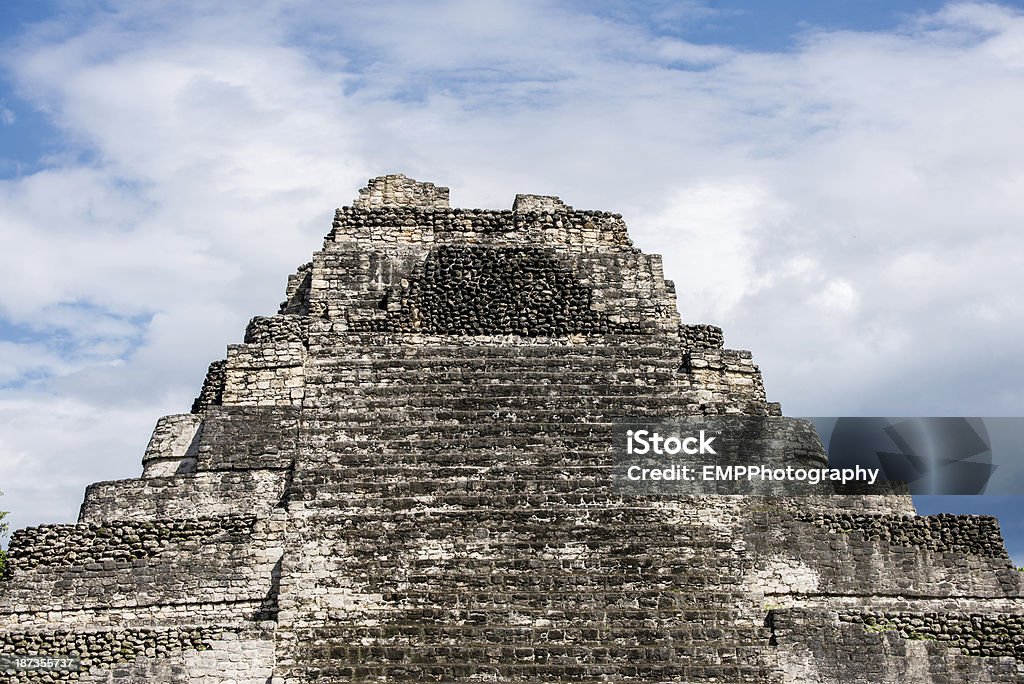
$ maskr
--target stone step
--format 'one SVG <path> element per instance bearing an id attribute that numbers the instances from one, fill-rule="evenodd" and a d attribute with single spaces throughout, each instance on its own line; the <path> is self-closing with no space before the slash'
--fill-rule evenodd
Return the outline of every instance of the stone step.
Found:
<path id="1" fill-rule="evenodd" d="M 317 463 L 319 451 L 340 452 L 366 450 L 409 450 L 422 451 L 438 447 L 448 452 L 513 449 L 537 451 L 546 448 L 570 448 L 574 439 L 580 440 L 579 451 L 608 450 L 612 444 L 612 425 L 608 423 L 587 424 L 592 430 L 586 434 L 559 431 L 560 423 L 512 423 L 502 424 L 489 422 L 473 425 L 454 423 L 446 425 L 427 425 L 407 423 L 403 425 L 357 424 L 352 421 L 331 421 L 320 426 L 320 430 L 304 427 L 300 432 L 301 452 Z"/>
<path id="2" fill-rule="evenodd" d="M 583 344 L 561 339 L 546 341 L 542 338 L 532 338 L 531 343 L 523 343 L 523 338 L 517 336 L 499 337 L 506 344 L 495 344 L 495 337 L 485 336 L 478 340 L 470 337 L 443 337 L 424 335 L 388 335 L 373 333 L 322 333 L 311 327 L 310 336 L 316 362 L 330 362 L 343 363 L 353 359 L 373 360 L 384 359 L 441 359 L 445 360 L 487 358 L 523 360 L 535 358 L 577 358 L 600 363 L 602 359 L 680 359 L 686 351 L 681 340 L 675 337 L 620 335 L 611 334 L 587 338 Z"/>
<path id="3" fill-rule="evenodd" d="M 352 510 L 325 509 L 314 517 L 325 538 L 391 539 L 393 543 L 405 538 L 421 540 L 434 537 L 434 531 L 442 531 L 453 537 L 461 534 L 473 538 L 480 525 L 487 523 L 491 539 L 500 539 L 508 535 L 523 544 L 537 540 L 557 540 L 559 544 L 579 543 L 589 548 L 609 544 L 621 549 L 624 555 L 644 553 L 648 544 L 677 544 L 688 539 L 687 534 L 701 535 L 710 534 L 708 526 L 674 517 L 671 511 L 649 507 L 620 507 L 597 510 L 585 508 L 568 509 L 508 509 L 466 506 L 459 508 L 419 510 L 410 515 L 396 515 L 395 511 L 385 508 L 363 508 Z M 731 549 L 735 540 L 715 538 L 715 544 L 722 544 L 722 549 Z M 300 528 L 295 528 L 292 533 L 300 535 Z"/>
<path id="4" fill-rule="evenodd" d="M 305 421 L 322 419 L 325 424 L 371 425 L 392 422 L 411 424 L 417 421 L 426 421 L 431 424 L 440 422 L 443 426 L 446 422 L 472 424 L 479 422 L 485 424 L 499 421 L 510 426 L 527 425 L 563 424 L 571 420 L 583 421 L 587 424 L 609 424 L 615 420 L 637 416 L 674 417 L 685 415 L 700 415 L 686 409 L 699 405 L 683 396 L 648 398 L 627 403 L 619 399 L 593 400 L 582 398 L 579 404 L 574 405 L 561 402 L 538 402 L 542 406 L 531 409 L 530 401 L 509 405 L 498 402 L 478 408 L 472 408 L 477 402 L 454 400 L 446 405 L 426 396 L 424 403 L 405 403 L 397 396 L 391 402 L 377 401 L 363 405 L 358 402 L 330 404 L 318 415 L 311 416 Z M 315 396 L 306 400 L 315 403 Z"/>
<path id="5" fill-rule="evenodd" d="M 379 449 L 371 446 L 372 452 L 378 458 L 332 470 L 325 470 L 318 464 L 312 464 L 308 467 L 301 463 L 295 468 L 293 479 L 297 482 L 304 481 L 321 486 L 362 486 L 369 482 L 389 486 L 402 486 L 419 481 L 428 482 L 446 480 L 470 486 L 485 480 L 519 486 L 526 483 L 543 482 L 578 484 L 608 481 L 612 473 L 613 463 L 609 457 L 598 461 L 578 461 L 571 458 L 579 452 L 571 449 L 520 449 L 508 452 L 496 452 L 490 449 L 460 450 L 464 456 L 474 451 L 481 459 L 490 458 L 492 462 L 484 463 L 461 462 L 443 463 L 436 460 L 437 454 L 429 451 L 412 454 L 406 449 Z M 366 448 L 340 447 L 332 455 L 360 458 L 370 455 Z M 591 450 L 590 456 L 606 455 L 603 451 Z"/>
<path id="6" fill-rule="evenodd" d="M 655 503 L 670 503 L 686 499 L 669 497 L 647 498 L 625 496 L 611 486 L 589 488 L 564 494 L 524 494 L 510 493 L 508 488 L 496 491 L 479 490 L 469 493 L 452 493 L 445 483 L 431 491 L 426 486 L 414 488 L 420 493 L 412 494 L 354 487 L 331 493 L 350 496 L 351 500 L 341 501 L 306 490 L 297 492 L 294 498 L 308 509 L 320 508 L 352 514 L 365 510 L 385 510 L 395 514 L 418 515 L 428 514 L 435 509 L 478 511 L 496 511 L 505 508 L 521 510 L 557 510 L 572 507 L 577 510 L 617 505 L 634 504 L 641 501 Z"/>
<path id="7" fill-rule="evenodd" d="M 511 368 L 538 368 L 562 366 L 583 370 L 587 368 L 602 370 L 647 367 L 679 367 L 688 363 L 702 361 L 705 367 L 753 371 L 756 367 L 750 354 L 739 350 L 723 349 L 684 350 L 675 347 L 646 353 L 641 348 L 634 353 L 587 354 L 583 355 L 557 349 L 540 353 L 518 353 L 515 347 L 502 348 L 506 353 L 497 353 L 486 348 L 465 348 L 451 352 L 441 349 L 431 352 L 413 348 L 397 347 L 366 352 L 361 350 L 342 351 L 335 355 L 309 355 L 308 365 L 318 368 L 460 368 L 498 367 Z"/>
<path id="8" fill-rule="evenodd" d="M 648 407 L 675 407 L 694 403 L 694 392 L 681 390 L 663 394 L 653 394 L 646 391 L 629 394 L 605 395 L 600 394 L 511 396 L 507 394 L 492 397 L 482 392 L 475 396 L 460 394 L 439 396 L 436 388 L 431 389 L 425 388 L 415 393 L 408 392 L 406 387 L 392 388 L 388 387 L 361 393 L 353 393 L 343 397 L 321 396 L 315 391 L 307 395 L 307 402 L 315 403 L 319 409 L 339 407 L 346 407 L 353 411 L 371 411 L 383 408 L 395 409 L 397 404 L 403 410 L 444 409 L 455 411 L 486 411 L 498 408 L 531 409 L 539 413 L 548 410 L 584 410 L 596 408 L 612 409 L 637 405 Z"/>
<path id="9" fill-rule="evenodd" d="M 620 400 L 624 398 L 649 398 L 653 399 L 676 396 L 693 391 L 689 382 L 672 383 L 662 386 L 654 386 L 646 384 L 619 384 L 606 382 L 585 384 L 568 382 L 574 378 L 566 377 L 564 382 L 540 384 L 508 383 L 471 383 L 453 381 L 445 388 L 446 396 L 438 396 L 438 384 L 421 383 L 419 377 L 406 377 L 393 382 L 367 382 L 344 388 L 346 398 L 350 400 L 379 400 L 384 397 L 394 401 L 394 395 L 416 397 L 427 396 L 439 405 L 462 399 L 514 399 L 528 402 L 540 399 L 561 399 L 567 401 L 579 399 L 599 399 Z M 331 387 L 331 383 L 321 383 L 319 378 L 314 382 L 306 385 L 307 391 L 318 397 L 330 397 L 332 393 L 322 391 Z"/>
<path id="10" fill-rule="evenodd" d="M 461 468 L 457 474 L 401 466 L 384 468 L 373 468 L 376 464 L 347 466 L 339 469 L 338 477 L 320 477 L 319 469 L 311 468 L 297 471 L 288 496 L 296 495 L 303 488 L 319 488 L 323 493 L 340 494 L 357 491 L 363 493 L 379 492 L 397 496 L 438 495 L 453 496 L 462 495 L 471 496 L 477 493 L 529 495 L 539 495 L 583 493 L 592 488 L 608 488 L 614 484 L 610 464 L 598 463 L 592 466 L 531 465 L 519 466 L 507 462 L 463 467 L 464 463 L 440 467 L 452 470 Z"/>
<path id="11" fill-rule="evenodd" d="M 638 566 L 641 561 L 650 567 L 671 560 L 682 549 L 717 549 L 731 557 L 735 541 L 714 536 L 713 530 L 693 522 L 679 524 L 666 519 L 624 525 L 619 533 L 607 533 L 577 524 L 535 523 L 520 530 L 498 529 L 492 531 L 489 542 L 476 542 L 473 532 L 450 528 L 451 519 L 463 518 L 463 524 L 478 524 L 488 514 L 499 509 L 468 508 L 461 514 L 448 514 L 444 521 L 431 516 L 435 511 L 413 511 L 409 516 L 382 509 L 379 515 L 373 515 L 374 509 L 367 508 L 342 512 L 359 520 L 350 522 L 337 520 L 337 510 L 327 509 L 315 518 L 320 525 L 338 527 L 350 524 L 351 528 L 323 530 L 323 540 L 344 541 L 349 552 L 367 566 L 394 565 L 405 567 L 405 561 L 390 556 L 383 561 L 375 556 L 381 552 L 376 542 L 387 542 L 395 554 L 441 551 L 452 554 L 475 552 L 488 559 L 484 566 L 493 570 L 502 563 L 525 559 L 531 567 L 546 567 L 546 554 L 566 562 L 597 555 L 601 550 L 613 550 L 627 559 L 602 560 L 595 557 L 593 562 L 600 567 Z M 435 560 L 434 567 L 460 564 L 458 555 Z M 453 549 L 439 541 L 439 537 L 459 542 L 459 548 Z M 669 554 L 663 560 L 651 557 L 655 550 Z M 417 522 L 422 522 L 423 529 L 410 528 Z M 644 524 L 657 529 L 646 530 Z M 708 560 L 692 562 L 697 565 Z"/>
<path id="12" fill-rule="evenodd" d="M 544 452 L 548 448 L 565 448 L 572 444 L 571 438 L 536 436 L 529 445 L 519 445 L 520 435 L 507 433 L 503 436 L 471 435 L 439 432 L 423 435 L 383 431 L 372 432 L 364 430 L 347 432 L 345 441 L 326 435 L 311 437 L 303 447 L 301 461 L 309 464 L 309 468 L 322 468 L 326 465 L 370 465 L 384 463 L 403 467 L 408 464 L 433 463 L 442 466 L 474 465 L 478 466 L 507 464 L 516 460 L 516 454 L 509 454 L 506 450 L 516 449 L 524 462 L 564 467 L 572 464 L 573 456 L 559 452 L 546 457 Z M 580 465 L 605 465 L 610 462 L 611 434 L 594 437 L 589 444 L 582 444 L 576 452 Z M 207 466 L 200 462 L 200 467 L 211 470 L 228 469 L 230 463 L 210 462 Z M 260 458 L 256 458 L 254 464 L 242 467 L 258 467 Z M 361 443 L 352 443 L 353 434 L 361 439 Z M 280 461 L 280 456 L 269 457 L 276 463 Z M 441 449 L 436 455 L 429 452 L 434 448 Z M 386 461 L 381 455 L 385 453 L 390 454 Z"/>
<path id="13" fill-rule="evenodd" d="M 307 365 L 311 370 L 322 373 L 344 371 L 353 369 L 378 373 L 395 373 L 412 371 L 427 372 L 477 372 L 489 370 L 528 371 L 544 371 L 563 370 L 596 373 L 649 369 L 678 370 L 683 364 L 682 357 L 654 358 L 602 359 L 598 362 L 584 358 L 579 359 L 554 356 L 550 357 L 530 357 L 519 359 L 477 357 L 473 358 L 435 358 L 357 359 L 346 360 L 328 359 L 315 359 Z"/>
<path id="14" fill-rule="evenodd" d="M 596 404 L 592 406 L 539 408 L 531 410 L 528 406 L 503 406 L 499 404 L 477 409 L 466 409 L 410 405 L 389 408 L 383 404 L 373 407 L 337 407 L 329 421 L 323 421 L 323 428 L 352 428 L 382 426 L 434 428 L 447 433 L 446 428 L 467 425 L 482 426 L 493 424 L 503 426 L 526 426 L 515 431 L 518 435 L 533 432 L 533 426 L 556 425 L 575 420 L 591 425 L 601 426 L 620 420 L 635 419 L 654 420 L 695 414 L 691 408 L 699 405 L 680 398 L 676 400 L 661 400 L 647 404 L 606 405 Z"/>
<path id="15" fill-rule="evenodd" d="M 411 682 L 492 681 L 524 683 L 593 682 L 616 684 L 643 682 L 769 682 L 769 670 L 759 659 L 764 648 L 754 637 L 685 648 L 669 642 L 664 648 L 657 645 L 576 647 L 522 642 L 505 646 L 482 644 L 476 647 L 441 646 L 434 649 L 390 649 L 384 645 L 366 647 L 354 646 L 348 651 L 326 644 L 309 655 L 300 652 L 298 665 L 288 675 L 293 678 L 325 684 L 338 681 L 355 682 L 407 681 Z"/>
<path id="16" fill-rule="evenodd" d="M 649 605 L 650 599 L 662 597 L 667 611 L 676 611 L 670 595 L 680 590 L 739 588 L 743 577 L 738 567 L 729 569 L 726 555 L 704 559 L 700 563 L 686 564 L 693 552 L 714 553 L 712 548 L 694 544 L 675 556 L 683 569 L 670 575 L 661 560 L 669 561 L 673 558 L 666 549 L 657 549 L 659 564 L 643 558 L 598 562 L 599 549 L 590 557 L 565 557 L 546 563 L 539 561 L 536 552 L 531 553 L 529 547 L 505 548 L 506 555 L 487 564 L 485 550 L 475 550 L 483 559 L 463 564 L 457 559 L 447 561 L 425 558 L 418 565 L 412 553 L 389 561 L 378 562 L 367 558 L 359 569 L 340 566 L 351 580 L 366 585 L 365 589 L 398 612 L 404 606 L 427 606 L 435 608 L 463 608 L 476 605 L 477 601 L 507 605 L 513 598 L 525 605 L 536 604 L 537 600 L 573 598 L 574 609 L 598 606 L 635 606 L 642 600 L 646 612 L 654 612 L 658 607 Z M 714 598 L 710 597 L 702 606 L 713 604 Z M 594 565 L 583 567 L 587 560 L 594 560 Z M 559 550 L 551 549 L 547 553 L 555 555 Z M 386 582 L 379 579 L 385 576 L 390 579 Z"/>
<path id="17" fill-rule="evenodd" d="M 386 511 L 389 515 L 411 517 L 428 515 L 440 509 L 453 514 L 459 510 L 474 514 L 495 512 L 508 509 L 554 511 L 571 507 L 575 510 L 591 510 L 595 508 L 648 501 L 669 504 L 687 501 L 685 495 L 674 497 L 667 495 L 649 499 L 638 497 L 621 496 L 617 490 L 610 488 L 596 488 L 565 495 L 535 495 L 495 494 L 484 491 L 473 494 L 424 493 L 413 496 L 372 491 L 364 492 L 355 488 L 342 493 L 355 500 L 343 502 L 323 496 L 297 494 L 295 500 L 303 505 L 304 509 L 313 512 L 323 511 L 329 514 L 365 515 L 367 511 Z M 700 520 L 687 518 L 682 514 L 670 521 L 675 526 L 703 524 Z M 812 532 L 812 538 L 830 535 Z"/>
<path id="18" fill-rule="evenodd" d="M 333 472 L 326 472 L 320 467 L 297 468 L 288 495 L 294 493 L 296 485 L 303 484 L 312 487 L 324 487 L 323 491 L 341 492 L 350 487 L 366 488 L 371 487 L 417 491 L 423 487 L 436 486 L 440 482 L 467 489 L 505 487 L 541 491 L 542 487 L 556 488 L 560 491 L 569 491 L 579 486 L 609 484 L 613 473 L 613 466 L 610 461 L 587 463 L 570 462 L 563 464 L 555 457 L 545 453 L 537 456 L 551 460 L 547 462 L 526 462 L 510 459 L 483 464 L 460 463 L 440 464 L 432 459 L 433 454 L 422 454 L 419 461 L 397 462 L 404 454 L 394 454 L 395 461 L 387 457 L 374 461 L 340 468 Z"/>
<path id="19" fill-rule="evenodd" d="M 339 470 L 343 481 L 318 477 L 317 469 L 298 470 L 288 493 L 290 497 L 297 492 L 296 487 L 320 487 L 322 492 L 339 494 L 350 491 L 368 492 L 375 491 L 411 495 L 434 492 L 455 495 L 459 493 L 488 492 L 543 493 L 558 492 L 571 493 L 591 487 L 607 487 L 613 483 L 610 465 L 598 464 L 594 466 L 527 465 L 500 464 L 463 467 L 463 463 L 443 468 L 460 470 L 456 473 L 403 467 L 374 468 L 376 464 L 351 466 Z"/>
<path id="20" fill-rule="evenodd" d="M 577 438 L 607 438 L 616 422 L 609 418 L 599 417 L 571 416 L 567 419 L 559 419 L 540 421 L 511 420 L 499 426 L 490 421 L 476 425 L 469 423 L 462 424 L 454 422 L 448 424 L 436 423 L 432 430 L 447 437 L 460 435 L 471 436 L 497 436 L 513 434 L 522 437 L 532 435 L 553 435 Z M 317 413 L 310 411 L 298 427 L 299 436 L 313 432 L 335 429 L 347 429 L 354 425 L 359 425 L 355 417 L 340 417 L 327 411 Z M 392 435 L 405 435 L 414 436 L 430 432 L 422 425 L 417 425 L 401 420 L 397 411 L 393 411 L 390 417 L 399 419 L 393 423 L 384 423 L 380 421 L 371 421 L 360 427 L 359 434 L 368 436 L 384 431 Z"/>
<path id="21" fill-rule="evenodd" d="M 709 591 L 708 602 L 691 602 L 686 608 L 700 608 L 681 616 L 677 611 L 685 608 L 666 605 L 662 610 L 646 608 L 642 610 L 617 609 L 618 620 L 613 624 L 594 611 L 585 609 L 566 615 L 551 616 L 552 611 L 532 606 L 516 606 L 514 615 L 509 615 L 509 605 L 479 606 L 459 611 L 447 611 L 437 617 L 451 619 L 451 624 L 426 620 L 396 619 L 385 625 L 352 625 L 334 624 L 314 629 L 315 639 L 358 642 L 364 639 L 387 641 L 396 644 L 440 645 L 446 643 L 467 643 L 466 637 L 479 631 L 479 621 L 485 618 L 489 639 L 496 637 L 503 641 L 514 641 L 528 636 L 538 643 L 567 642 L 581 644 L 608 645 L 631 640 L 686 639 L 710 625 L 718 625 L 740 633 L 764 634 L 768 630 L 752 626 L 738 629 L 734 627 L 738 611 L 726 608 L 735 599 L 729 593 L 717 597 Z M 646 603 L 657 595 L 643 596 Z M 651 618 L 659 618 L 655 627 Z M 522 621 L 517 624 L 509 619 Z"/>
<path id="22" fill-rule="evenodd" d="M 111 521 L 177 519 L 196 520 L 202 518 L 251 515 L 267 516 L 283 495 L 286 475 L 283 471 L 223 471 L 188 474 L 165 477 L 123 480 L 94 483 L 87 488 L 79 519 L 80 523 L 102 523 Z"/>
<path id="23" fill-rule="evenodd" d="M 304 380 L 306 388 L 321 387 L 331 387 L 341 391 L 354 387 L 422 385 L 433 386 L 435 391 L 440 387 L 446 389 L 464 386 L 500 386 L 513 387 L 517 385 L 543 386 L 567 384 L 590 388 L 610 385 L 621 386 L 631 386 L 670 387 L 677 384 L 690 384 L 690 377 L 671 369 L 618 369 L 605 372 L 586 371 L 554 368 L 550 369 L 524 369 L 448 370 L 427 371 L 405 370 L 388 374 L 380 371 L 358 371 L 350 370 L 325 374 L 313 369 L 307 369 Z M 589 395 L 594 390 L 590 389 L 584 392 Z"/>
<path id="24" fill-rule="evenodd" d="M 319 410 L 330 407 L 347 407 L 370 410 L 386 407 L 394 408 L 397 400 L 416 409 L 429 408 L 484 411 L 491 407 L 511 407 L 542 410 L 548 408 L 586 408 L 590 405 L 606 405 L 611 408 L 619 404 L 658 404 L 675 405 L 681 400 L 692 401 L 695 392 L 687 387 L 667 388 L 663 391 L 654 391 L 648 386 L 626 386 L 613 388 L 618 391 L 606 392 L 607 387 L 591 387 L 591 391 L 546 391 L 522 396 L 511 393 L 509 387 L 494 387 L 494 391 L 485 385 L 471 385 L 462 387 L 456 392 L 439 394 L 435 385 L 391 385 L 369 389 L 358 389 L 336 397 L 333 392 L 321 393 L 317 388 L 307 389 L 306 403 L 314 403 Z"/>
<path id="25" fill-rule="evenodd" d="M 442 434 L 436 437 L 412 438 L 380 438 L 371 440 L 360 446 L 344 443 L 333 442 L 326 438 L 319 445 L 313 440 L 303 449 L 302 462 L 306 470 L 333 467 L 365 466 L 383 464 L 401 467 L 423 463 L 430 463 L 445 467 L 468 466 L 500 466 L 520 461 L 525 464 L 564 469 L 574 464 L 590 466 L 611 464 L 610 435 L 591 444 L 582 446 L 573 455 L 544 453 L 546 446 L 566 447 L 572 440 L 552 438 L 521 449 L 515 454 L 504 453 L 503 449 L 516 446 L 517 437 L 478 437 L 446 436 Z M 214 471 L 236 468 L 258 468 L 262 457 L 258 457 L 247 463 L 223 462 L 200 463 L 200 468 Z M 276 464 L 282 460 L 280 456 L 267 457 Z M 432 455 L 429 450 L 440 447 L 443 451 Z M 385 459 L 381 454 L 384 448 L 391 454 Z"/>

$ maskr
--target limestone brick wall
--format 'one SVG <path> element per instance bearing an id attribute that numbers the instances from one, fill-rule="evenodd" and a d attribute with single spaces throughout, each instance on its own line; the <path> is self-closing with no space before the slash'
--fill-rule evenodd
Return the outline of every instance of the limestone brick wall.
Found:
<path id="1" fill-rule="evenodd" d="M 550 196 L 527 194 L 516 194 L 512 209 L 513 213 L 530 213 L 545 212 L 549 213 L 562 212 L 568 212 L 572 211 L 572 207 L 566 205 L 556 196 Z"/>
<path id="2" fill-rule="evenodd" d="M 163 477 L 194 472 L 202 420 L 198 415 L 192 414 L 165 416 L 159 419 L 143 456 L 143 478 Z"/>
<path id="3" fill-rule="evenodd" d="M 94 483 L 87 488 L 78 521 L 84 523 L 99 523 L 124 520 L 143 521 L 155 519 L 192 519 L 224 516 L 267 515 L 272 507 L 279 503 L 284 494 L 286 475 L 282 470 L 247 470 L 212 471 L 166 477 L 115 481 Z"/>
<path id="4" fill-rule="evenodd" d="M 280 342 L 262 342 L 254 344 L 229 345 L 227 362 L 225 368 L 225 383 L 222 404 L 234 406 L 262 406 L 291 405 L 300 402 L 304 393 L 304 362 L 307 350 L 302 342 Z"/>
<path id="5" fill-rule="evenodd" d="M 359 196 L 355 203 L 359 207 L 369 209 L 378 209 L 391 206 L 405 206 L 447 208 L 449 204 L 449 188 L 440 187 L 428 182 L 419 182 L 400 173 L 370 179 L 367 186 L 359 191 Z"/>
<path id="6" fill-rule="evenodd" d="M 983 620 L 950 612 L 944 613 L 939 623 L 946 623 L 946 632 L 927 614 L 910 616 L 852 615 L 813 609 L 771 610 L 768 620 L 780 667 L 789 677 L 783 681 L 800 682 L 844 682 L 880 684 L 930 684 L 934 682 L 1019 682 L 1021 675 L 1019 636 L 1007 638 L 1006 626 L 1015 625 L 1018 616 L 989 616 Z M 1019 627 L 1014 626 L 1015 634 L 1020 635 Z"/>
<path id="7" fill-rule="evenodd" d="M 683 366 L 690 374 L 696 391 L 696 399 L 702 410 L 697 412 L 713 413 L 760 414 L 779 415 L 781 411 L 777 404 L 768 404 L 760 371 L 754 363 L 750 352 L 741 350 L 717 349 L 693 349 L 684 355 Z"/>
<path id="8" fill-rule="evenodd" d="M 630 252 L 564 254 L 548 248 L 441 245 L 434 248 L 406 247 L 385 252 L 355 255 L 344 249 L 316 255 L 310 293 L 310 309 L 344 330 L 437 334 L 542 336 L 640 334 L 678 335 L 679 317 L 674 305 L 674 286 L 664 279 L 660 257 Z M 431 318 L 446 312 L 449 318 L 461 315 L 467 322 L 453 325 Z"/>
<path id="9" fill-rule="evenodd" d="M 751 548 L 762 549 L 759 569 L 770 571 L 761 579 L 768 584 L 766 592 L 773 595 L 802 594 L 830 607 L 843 604 L 843 597 L 875 596 L 885 605 L 890 600 L 913 598 L 924 601 L 960 596 L 1019 600 L 1024 589 L 1021 576 L 1011 565 L 994 519 L 982 516 L 942 516 L 914 517 L 896 514 L 822 513 L 784 513 L 768 509 L 754 514 L 744 536 Z M 804 568 L 814 580 L 790 585 L 794 567 Z"/>
<path id="10" fill-rule="evenodd" d="M 570 252 L 591 249 L 633 249 L 621 214 L 598 211 L 569 210 L 552 213 L 548 211 L 519 212 L 478 209 L 433 209 L 418 207 L 392 207 L 371 211 L 358 207 L 338 209 L 328 242 L 346 242 L 357 241 L 366 248 L 412 243 L 474 244 L 485 243 L 507 247 L 530 246 L 549 246 Z"/>
<path id="11" fill-rule="evenodd" d="M 197 469 L 201 471 L 289 469 L 299 453 L 298 432 L 300 409 L 294 406 L 264 407 L 242 406 L 225 406 L 208 412 L 204 424 L 204 441 L 199 445 Z"/>

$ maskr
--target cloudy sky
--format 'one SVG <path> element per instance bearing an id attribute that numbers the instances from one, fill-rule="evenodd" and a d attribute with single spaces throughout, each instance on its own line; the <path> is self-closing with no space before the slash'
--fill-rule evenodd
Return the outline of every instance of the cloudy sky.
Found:
<path id="1" fill-rule="evenodd" d="M 485 1 L 193 3 L 6 0 L 0 5 L 0 486 L 14 526 L 74 520 L 87 482 L 138 476 L 142 452 L 157 416 L 187 411 L 209 361 L 221 357 L 252 315 L 274 313 L 291 270 L 320 245 L 336 206 L 349 204 L 368 177 L 396 171 L 449 186 L 456 206 L 508 208 L 516 192 L 556 194 L 573 206 L 622 212 L 642 250 L 664 254 L 667 276 L 676 280 L 683 319 L 721 324 L 730 346 L 754 350 L 770 392 L 789 415 L 1021 415 L 1024 254 L 1024 17 L 1020 5 L 888 0 L 612 2 Z M 946 501 L 922 506 L 996 506 L 1016 557 L 1024 559 L 1024 526 L 1009 500 L 986 503 Z"/>

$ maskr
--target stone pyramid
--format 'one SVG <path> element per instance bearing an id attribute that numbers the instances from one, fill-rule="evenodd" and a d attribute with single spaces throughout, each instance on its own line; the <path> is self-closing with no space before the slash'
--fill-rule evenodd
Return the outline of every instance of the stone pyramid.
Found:
<path id="1" fill-rule="evenodd" d="M 634 248 L 619 214 L 575 210 L 552 196 L 518 195 L 511 211 L 449 209 L 448 189 L 397 175 L 372 179 L 352 207 L 339 209 L 323 247 L 288 280 L 286 299 L 276 316 L 253 318 L 242 341 L 211 366 L 191 413 L 161 417 L 143 457 L 143 477 L 90 485 L 77 523 L 20 529 L 11 540 L 9 573 L 0 583 L 0 656 L 73 656 L 82 662 L 78 670 L 7 669 L 6 681 L 277 683 L 284 682 L 1014 682 L 1024 680 L 1024 610 L 1021 577 L 1011 566 L 995 519 L 969 516 L 918 517 L 907 495 L 723 496 L 625 496 L 609 477 L 612 424 L 622 417 L 735 415 L 778 416 L 749 352 L 725 349 L 719 328 L 681 323 L 672 283 L 663 278 L 661 259 Z M 823 459 L 819 438 L 806 422 L 777 418 L 786 432 L 779 448 Z"/>

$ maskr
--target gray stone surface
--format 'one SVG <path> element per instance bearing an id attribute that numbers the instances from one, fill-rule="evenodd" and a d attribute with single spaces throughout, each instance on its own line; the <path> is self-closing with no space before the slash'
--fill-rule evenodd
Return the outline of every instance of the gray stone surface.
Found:
<path id="1" fill-rule="evenodd" d="M 340 208 L 322 249 L 289 278 L 279 316 L 253 318 L 242 339 L 211 365 L 191 413 L 161 418 L 144 456 L 144 478 L 90 485 L 77 524 L 19 529 L 11 541 L 11 571 L 0 583 L 0 654 L 77 655 L 84 665 L 77 673 L 7 672 L 7 681 L 166 682 L 518 681 L 523 682 L 1009 682 L 1024 679 L 1021 577 L 1010 565 L 995 519 L 970 516 L 917 517 L 908 495 L 820 495 L 797 497 L 624 495 L 612 480 L 611 430 L 618 419 L 716 415 L 779 416 L 749 352 L 727 349 L 719 327 L 682 320 L 659 258 L 634 248 L 619 214 L 575 210 L 554 197 L 518 194 L 512 211 L 451 209 L 447 189 L 396 175 L 369 180 L 353 207 Z M 802 423 L 776 417 L 779 458 L 821 459 L 821 446 Z"/>

